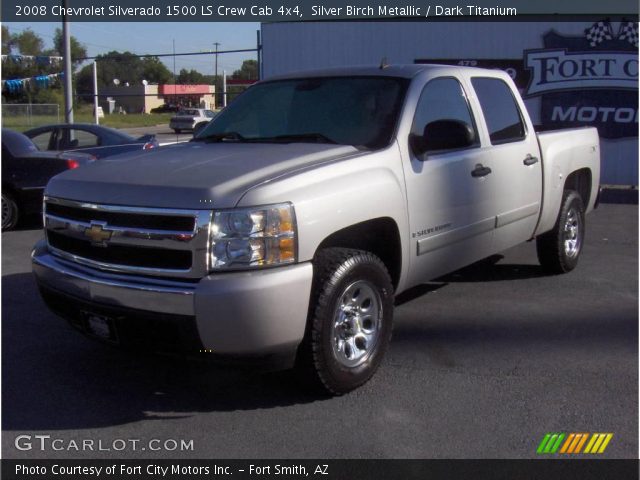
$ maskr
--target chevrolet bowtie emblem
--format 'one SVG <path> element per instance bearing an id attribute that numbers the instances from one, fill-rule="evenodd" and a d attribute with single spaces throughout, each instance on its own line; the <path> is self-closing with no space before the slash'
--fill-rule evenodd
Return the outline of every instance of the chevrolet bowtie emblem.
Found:
<path id="1" fill-rule="evenodd" d="M 110 239 L 113 232 L 111 231 L 104 230 L 104 226 L 100 224 L 92 224 L 91 227 L 84 229 L 84 235 L 90 239 L 92 245 L 105 247 L 107 246 L 106 241 Z"/>

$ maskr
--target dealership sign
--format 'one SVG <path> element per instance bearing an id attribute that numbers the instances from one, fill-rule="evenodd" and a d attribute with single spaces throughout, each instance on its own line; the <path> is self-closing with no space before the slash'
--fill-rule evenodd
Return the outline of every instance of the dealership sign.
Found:
<path id="1" fill-rule="evenodd" d="M 565 49 L 530 51 L 526 52 L 526 67 L 532 71 L 532 76 L 526 94 L 531 95 L 552 91 L 581 88 L 633 89 L 638 87 L 638 53 L 575 53 L 569 52 Z"/>
<path id="2" fill-rule="evenodd" d="M 617 36 L 609 20 L 594 23 L 581 37 L 562 36 L 553 30 L 544 36 L 544 49 L 528 50 L 524 52 L 524 63 L 530 74 L 528 86 L 523 93 L 526 97 L 541 96 L 541 122 L 549 128 L 565 128 L 589 125 L 597 127 L 601 136 L 607 138 L 637 137 L 638 133 L 638 23 L 629 21 L 621 22 Z"/>

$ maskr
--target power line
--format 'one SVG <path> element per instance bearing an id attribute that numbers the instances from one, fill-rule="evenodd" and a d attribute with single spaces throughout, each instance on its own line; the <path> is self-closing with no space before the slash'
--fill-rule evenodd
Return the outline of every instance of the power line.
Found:
<path id="1" fill-rule="evenodd" d="M 190 56 L 201 55 L 213 55 L 235 53 L 239 53 L 254 52 L 258 51 L 258 48 L 253 48 L 249 49 L 242 49 L 208 52 L 199 52 L 173 53 L 151 54 L 130 54 L 130 56 L 141 58 L 158 57 Z M 76 61 L 97 60 L 107 60 L 117 58 L 120 55 L 105 55 L 91 56 L 75 59 Z"/>

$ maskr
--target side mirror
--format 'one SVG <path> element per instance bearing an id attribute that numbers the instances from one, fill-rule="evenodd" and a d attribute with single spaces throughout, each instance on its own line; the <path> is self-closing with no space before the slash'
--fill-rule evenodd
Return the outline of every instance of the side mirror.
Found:
<path id="1" fill-rule="evenodd" d="M 410 144 L 415 154 L 419 155 L 431 151 L 457 149 L 469 147 L 473 145 L 475 141 L 475 133 L 472 127 L 464 121 L 444 119 L 431 122 L 425 126 L 424 131 L 422 136 L 414 135 L 410 136 Z"/>

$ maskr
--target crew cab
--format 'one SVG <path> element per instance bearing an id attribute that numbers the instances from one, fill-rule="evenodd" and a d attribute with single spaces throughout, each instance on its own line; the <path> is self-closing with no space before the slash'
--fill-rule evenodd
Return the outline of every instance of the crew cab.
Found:
<path id="1" fill-rule="evenodd" d="M 46 238 L 33 249 L 33 268 L 43 297 L 50 307 L 84 333 L 114 343 L 223 358 L 250 359 L 298 368 L 305 377 L 332 394 L 343 394 L 365 383 L 378 368 L 391 339 L 395 294 L 528 240 L 535 240 L 541 268 L 553 274 L 575 269 L 584 244 L 585 214 L 595 208 L 599 190 L 600 154 L 597 130 L 588 128 L 536 133 L 523 102 L 509 75 L 500 71 L 451 66 L 413 65 L 334 69 L 281 76 L 257 83 L 236 99 L 190 142 L 98 162 L 57 176 L 47 185 L 44 211 Z"/>

